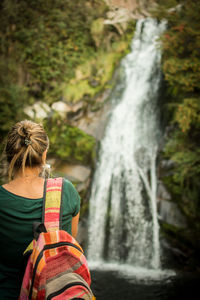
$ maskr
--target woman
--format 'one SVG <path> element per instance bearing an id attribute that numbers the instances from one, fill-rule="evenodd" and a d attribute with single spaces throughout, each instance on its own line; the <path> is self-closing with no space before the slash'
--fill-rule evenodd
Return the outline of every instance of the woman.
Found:
<path id="1" fill-rule="evenodd" d="M 47 152 L 49 144 L 48 137 L 42 126 L 34 122 L 25 120 L 14 125 L 8 135 L 5 149 L 5 153 L 7 162 L 8 183 L 0 186 L 0 239 L 1 243 L 0 258 L 0 299 L 17 299 L 20 291 L 21 281 L 19 277 L 22 261 L 24 251 L 33 238 L 33 222 L 37 221 L 40 222 L 42 217 L 43 194 L 44 188 L 44 179 L 40 175 L 45 165 Z M 80 198 L 72 183 L 64 179 L 63 198 L 63 208 L 62 229 L 76 237 L 79 218 L 80 202 Z"/>

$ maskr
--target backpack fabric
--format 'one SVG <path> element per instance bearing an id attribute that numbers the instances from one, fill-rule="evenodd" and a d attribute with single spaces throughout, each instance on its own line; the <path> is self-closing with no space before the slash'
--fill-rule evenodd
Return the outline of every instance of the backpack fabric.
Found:
<path id="1" fill-rule="evenodd" d="M 34 239 L 25 252 L 24 255 L 31 253 L 28 258 L 22 284 L 20 295 L 18 300 L 41 300 L 45 299 L 50 300 L 81 299 L 90 300 L 94 300 L 95 298 L 90 288 L 91 280 L 90 274 L 85 256 L 81 247 L 77 241 L 68 233 L 61 229 L 62 209 L 62 190 L 63 178 L 47 179 L 45 186 L 42 223 L 34 224 Z"/>

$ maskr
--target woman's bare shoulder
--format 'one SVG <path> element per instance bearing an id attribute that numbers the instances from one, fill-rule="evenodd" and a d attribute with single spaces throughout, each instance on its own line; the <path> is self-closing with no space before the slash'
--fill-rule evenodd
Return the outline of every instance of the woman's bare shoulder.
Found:
<path id="1" fill-rule="evenodd" d="M 15 179 L 9 182 L 2 185 L 3 188 L 7 190 L 7 191 L 19 196 L 29 198 L 35 199 L 44 197 L 43 196 L 44 188 L 44 179 L 40 177 L 36 177 L 38 178 L 22 180 L 23 179 Z"/>

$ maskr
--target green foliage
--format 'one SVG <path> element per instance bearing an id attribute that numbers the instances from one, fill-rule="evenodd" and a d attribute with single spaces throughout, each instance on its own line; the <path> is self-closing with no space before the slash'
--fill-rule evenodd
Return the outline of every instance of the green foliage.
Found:
<path id="1" fill-rule="evenodd" d="M 178 130 L 174 132 L 173 137 L 169 141 L 166 146 L 165 150 L 165 154 L 171 158 L 176 164 L 175 169 L 173 173 L 173 178 L 174 182 L 180 184 L 180 194 L 184 193 L 184 188 L 185 190 L 187 186 L 194 178 L 195 183 L 195 176 L 200 174 L 200 150 L 195 142 L 192 142 L 192 140 L 189 136 L 185 137 L 184 133 L 182 133 Z"/>
<path id="2" fill-rule="evenodd" d="M 178 1 L 172 1 L 160 0 L 158 9 L 155 15 L 159 18 L 165 18 L 168 23 L 167 29 L 161 38 L 163 54 L 162 63 L 164 76 L 168 87 L 168 111 L 170 111 L 170 131 L 164 152 L 164 156 L 174 162 L 174 165 L 168 173 L 163 179 L 173 196 L 173 200 L 176 201 L 180 208 L 187 218 L 190 225 L 191 232 L 195 236 L 199 235 L 200 231 L 200 192 L 199 188 L 200 174 L 200 102 L 199 94 L 200 90 L 200 2 L 192 0 Z M 195 247 L 200 249 L 200 245 L 196 245 Z"/>
<path id="3" fill-rule="evenodd" d="M 61 88 L 63 81 L 68 82 L 74 75 L 74 71 L 79 64 L 84 62 L 95 50 L 95 46 L 90 31 L 90 27 L 94 19 L 101 17 L 105 12 L 106 8 L 105 4 L 99 0 L 88 0 L 87 3 L 83 0 L 78 1 L 58 0 L 50 0 L 45 2 L 42 0 L 19 1 L 3 0 L 0 5 L 0 88 L 0 103 L 5 103 L 5 105 L 1 105 L 0 117 L 1 127 L 1 137 L 5 135 L 10 125 L 24 117 L 23 108 L 31 103 L 33 99 L 37 100 L 39 99 L 49 103 L 60 100 L 63 92 Z"/>
<path id="4" fill-rule="evenodd" d="M 103 34 L 105 29 L 104 26 L 104 20 L 103 18 L 99 18 L 95 20 L 94 20 L 92 24 L 91 25 L 91 33 L 97 47 L 99 47 L 102 42 L 102 37 L 103 39 L 104 34 Z"/>
<path id="5" fill-rule="evenodd" d="M 49 137 L 50 143 L 49 154 L 57 155 L 60 158 L 69 162 L 78 162 L 87 165 L 93 165 L 95 154 L 95 139 L 91 136 L 88 135 L 84 132 L 78 128 L 70 126 L 65 121 L 61 120 L 58 116 L 55 116 L 50 119 L 44 121 L 45 127 Z"/>
<path id="6" fill-rule="evenodd" d="M 72 79 L 63 89 L 63 98 L 70 102 L 76 102 L 82 100 L 86 96 L 91 98 L 100 91 L 104 90 L 106 86 L 111 79 L 116 66 L 120 59 L 128 48 L 128 43 L 124 41 L 120 41 L 113 44 L 112 52 L 107 52 L 100 49 L 91 59 L 82 65 L 79 65 L 75 73 L 77 78 Z"/>
<path id="7" fill-rule="evenodd" d="M 75 70 L 75 74 L 74 78 L 70 80 L 71 81 L 63 85 L 63 99 L 69 102 L 76 102 L 84 99 L 84 97 L 87 99 L 91 99 L 98 93 L 105 89 L 112 77 L 114 71 L 121 58 L 129 51 L 130 45 L 131 39 L 132 41 L 133 32 L 135 25 L 134 21 L 130 23 L 124 36 L 119 39 L 119 37 L 114 39 L 109 45 L 109 49 L 106 47 L 99 47 L 83 64 L 79 64 Z"/>
<path id="8" fill-rule="evenodd" d="M 14 123 L 20 120 L 24 117 L 23 108 L 27 103 L 26 97 L 27 91 L 25 87 L 21 85 L 17 82 L 18 76 L 19 75 L 16 70 L 16 63 L 12 61 L 2 60 L 0 63 L 0 142 L 2 142 L 3 138 Z"/>
<path id="9" fill-rule="evenodd" d="M 0 4 L 0 98 L 1 107 L 0 114 L 0 130 L 1 138 L 5 136 L 11 125 L 24 117 L 23 109 L 31 104 L 35 101 L 43 101 L 49 104 L 60 100 L 75 101 L 90 97 L 90 102 L 94 95 L 104 88 L 107 81 L 111 78 L 114 67 L 126 50 L 120 42 L 125 42 L 125 47 L 128 47 L 128 42 L 135 26 L 127 29 L 123 37 L 118 34 L 113 26 L 104 26 L 103 21 L 107 8 L 105 2 L 100 0 L 81 0 L 77 1 L 61 0 L 51 0 L 47 1 L 39 0 L 32 0 L 28 1 L 24 0 L 2 0 Z M 81 78 L 77 77 L 78 69 L 84 74 Z M 85 75 L 84 66 L 88 66 L 88 70 L 87 75 Z M 97 44 L 97 40 L 102 42 Z"/>
<path id="10" fill-rule="evenodd" d="M 77 2 L 64 0 L 49 1 L 45 3 L 41 0 L 33 1 L 14 1 L 4 0 L 1 5 L 1 13 L 2 17 L 0 23 L 1 32 L 0 36 L 1 50 L 1 55 L 8 58 L 13 57 L 23 65 L 23 71 L 26 75 L 25 85 L 28 85 L 29 91 L 39 97 L 43 97 L 43 91 L 47 89 L 50 92 L 55 81 L 61 81 L 65 78 L 72 78 L 74 74 L 74 69 L 76 65 L 83 61 L 92 47 L 92 39 L 90 33 L 90 28 L 92 20 L 98 15 L 98 10 L 93 10 L 104 5 L 98 1 L 88 1 L 88 4 L 93 3 L 93 6 L 85 4 L 85 0 L 81 0 Z M 37 86 L 37 94 L 35 91 Z"/>
<path id="11" fill-rule="evenodd" d="M 180 129 L 184 132 L 189 131 L 192 127 L 194 131 L 195 130 L 199 130 L 200 128 L 200 99 L 198 98 L 191 98 L 187 99 L 184 99 L 183 103 L 179 104 L 177 109 L 175 117 L 175 121 L 179 124 Z"/>
<path id="12" fill-rule="evenodd" d="M 73 80 L 70 84 L 66 85 L 66 86 L 63 90 L 63 98 L 67 100 L 69 102 L 76 102 L 81 100 L 85 97 L 83 96 L 90 96 L 90 97 L 94 96 L 97 91 L 98 90 L 90 86 L 89 82 L 86 80 Z"/>
<path id="13" fill-rule="evenodd" d="M 168 187 L 171 192 L 173 196 L 173 200 L 179 205 L 179 207 L 188 219 L 195 231 L 199 227 L 200 223 L 200 193 L 199 189 L 200 171 L 200 147 L 199 137 L 200 139 L 199 129 L 198 131 L 191 127 L 185 131 L 180 131 L 179 129 L 173 130 L 173 132 L 165 147 L 164 156 L 174 162 L 174 165 L 170 171 L 163 179 L 163 180 Z"/>
<path id="14" fill-rule="evenodd" d="M 199 21 L 200 5 L 197 1 L 186 1 L 180 4 L 181 6 L 176 11 L 168 12 L 165 17 L 167 18 L 169 27 L 163 36 L 162 40 L 163 50 L 163 69 L 166 79 L 171 86 L 178 88 L 179 92 L 194 92 L 200 88 L 200 64 L 199 60 L 200 56 L 200 23 Z"/>

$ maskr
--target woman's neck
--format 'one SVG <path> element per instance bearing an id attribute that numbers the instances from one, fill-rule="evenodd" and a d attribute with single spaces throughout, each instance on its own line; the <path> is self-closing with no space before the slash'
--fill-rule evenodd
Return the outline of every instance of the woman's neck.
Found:
<path id="1" fill-rule="evenodd" d="M 8 183 L 2 186 L 5 188 L 5 189 L 14 194 L 20 196 L 33 199 L 41 198 L 43 197 L 44 179 L 39 176 L 41 171 L 40 168 L 25 168 L 24 172 L 20 171 L 16 173 L 14 178 Z"/>
<path id="2" fill-rule="evenodd" d="M 24 173 L 22 170 L 20 170 L 15 174 L 14 179 L 14 180 L 19 179 L 29 179 L 37 177 L 39 177 L 40 172 L 41 172 L 40 168 L 36 167 L 34 168 L 30 168 L 28 167 L 24 169 Z"/>

